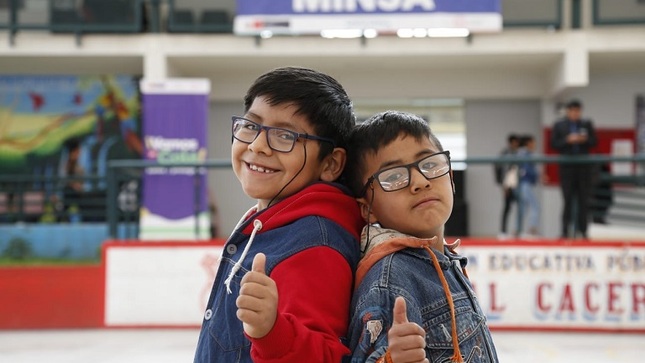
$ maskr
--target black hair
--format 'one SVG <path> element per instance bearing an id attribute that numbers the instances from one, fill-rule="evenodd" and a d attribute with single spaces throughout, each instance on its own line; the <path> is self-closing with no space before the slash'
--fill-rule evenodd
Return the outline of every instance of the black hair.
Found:
<path id="1" fill-rule="evenodd" d="M 333 139 L 336 147 L 347 148 L 347 137 L 355 123 L 355 119 L 352 102 L 341 84 L 331 76 L 312 69 L 297 67 L 280 67 L 272 70 L 258 77 L 248 90 L 244 98 L 244 109 L 246 113 L 256 98 L 261 96 L 265 97 L 270 105 L 293 104 L 297 109 L 297 113 L 307 118 L 314 129 L 317 136 Z M 333 150 L 333 145 L 321 141 L 319 159 L 323 158 Z"/>
<path id="2" fill-rule="evenodd" d="M 356 126 L 351 132 L 347 152 L 347 162 L 345 170 L 345 180 L 354 195 L 358 197 L 363 188 L 362 176 L 365 172 L 365 156 L 369 153 L 376 153 L 402 135 L 414 137 L 416 140 L 429 139 L 433 145 L 437 147 L 439 151 L 443 151 L 443 147 L 438 139 L 432 132 L 427 121 L 421 117 L 411 113 L 393 110 L 389 110 L 372 116 L 364 122 Z"/>
<path id="3" fill-rule="evenodd" d="M 582 102 L 576 99 L 572 99 L 566 104 L 566 108 L 569 109 L 574 108 L 578 108 L 578 109 L 582 108 Z"/>
<path id="4" fill-rule="evenodd" d="M 520 141 L 520 137 L 516 134 L 512 133 L 513 134 L 509 134 L 507 138 L 507 141 L 509 144 L 516 141 Z"/>
<path id="5" fill-rule="evenodd" d="M 520 147 L 525 147 L 529 142 L 534 140 L 534 139 L 533 135 L 528 135 L 528 134 L 520 137 L 520 144 L 519 142 Z"/>
<path id="6" fill-rule="evenodd" d="M 68 139 L 64 142 L 63 147 L 69 151 L 71 151 L 80 147 L 81 145 L 81 140 L 77 138 L 72 138 Z"/>

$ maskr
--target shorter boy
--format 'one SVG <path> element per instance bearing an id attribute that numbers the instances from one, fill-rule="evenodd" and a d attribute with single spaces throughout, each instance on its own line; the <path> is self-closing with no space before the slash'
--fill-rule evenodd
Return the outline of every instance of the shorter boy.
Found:
<path id="1" fill-rule="evenodd" d="M 363 231 L 361 241 L 362 259 L 357 268 L 348 342 L 353 353 L 351 362 L 497 362 L 498 358 L 486 320 L 465 271 L 466 259 L 454 253 L 459 241 L 449 245 L 444 241 L 444 226 L 452 211 L 454 189 L 449 154 L 432 133 L 426 121 L 416 115 L 395 111 L 388 111 L 375 115 L 354 129 L 350 137 L 346 175 L 353 192 L 357 193 L 362 215 L 368 224 Z"/>

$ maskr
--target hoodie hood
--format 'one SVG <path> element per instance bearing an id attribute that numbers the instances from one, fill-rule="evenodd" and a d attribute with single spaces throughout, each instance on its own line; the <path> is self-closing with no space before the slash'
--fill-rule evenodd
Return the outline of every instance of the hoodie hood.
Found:
<path id="1" fill-rule="evenodd" d="M 288 197 L 274 205 L 259 212 L 255 212 L 258 208 L 251 208 L 241 219 L 233 232 L 240 230 L 242 234 L 251 235 L 240 257 L 231 270 L 225 282 L 227 293 L 231 293 L 230 284 L 245 258 L 254 240 L 256 234 L 274 229 L 291 223 L 301 218 L 311 216 L 319 216 L 330 220 L 338 224 L 353 236 L 355 240 L 359 239 L 360 230 L 364 224 L 358 204 L 340 184 L 334 184 L 319 182 L 307 187 L 292 196 Z"/>
<path id="2" fill-rule="evenodd" d="M 262 224 L 262 229 L 259 233 L 271 230 L 286 225 L 303 217 L 310 216 L 317 216 L 329 219 L 341 226 L 358 240 L 362 229 L 365 223 L 361 216 L 357 202 L 342 185 L 333 183 L 317 182 L 303 189 L 299 192 L 278 202 L 272 206 L 254 214 L 246 213 L 247 218 L 240 227 L 243 234 L 250 235 L 254 229 L 252 221 L 259 220 Z"/>

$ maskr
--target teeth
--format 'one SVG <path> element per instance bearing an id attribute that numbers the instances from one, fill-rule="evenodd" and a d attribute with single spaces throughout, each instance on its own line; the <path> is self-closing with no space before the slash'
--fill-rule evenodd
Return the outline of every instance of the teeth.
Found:
<path id="1" fill-rule="evenodd" d="M 254 171 L 256 171 L 264 173 L 271 173 L 275 172 L 275 170 L 269 169 L 252 164 L 249 164 L 249 168 Z"/>

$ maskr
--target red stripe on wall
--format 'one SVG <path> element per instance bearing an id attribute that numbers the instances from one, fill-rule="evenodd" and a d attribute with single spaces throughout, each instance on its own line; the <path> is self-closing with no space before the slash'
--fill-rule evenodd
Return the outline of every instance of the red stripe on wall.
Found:
<path id="1" fill-rule="evenodd" d="M 45 267 L 20 267 L 0 268 L 0 329 L 94 328 L 103 326 L 104 302 L 104 269 L 102 265 L 95 266 Z"/>

